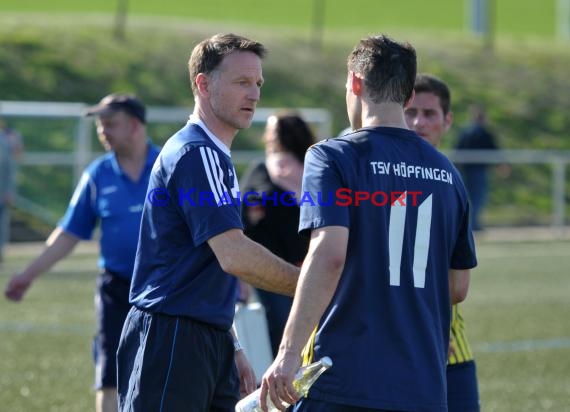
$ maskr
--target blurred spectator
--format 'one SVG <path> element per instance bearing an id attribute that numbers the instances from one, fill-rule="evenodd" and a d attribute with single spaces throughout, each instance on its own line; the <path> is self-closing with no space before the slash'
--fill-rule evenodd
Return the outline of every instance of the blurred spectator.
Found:
<path id="1" fill-rule="evenodd" d="M 8 242 L 9 234 L 9 207 L 13 201 L 14 183 L 14 169 L 12 165 L 13 161 L 8 143 L 0 130 L 0 262 L 2 262 L 4 257 L 3 252 L 5 244 Z"/>
<path id="2" fill-rule="evenodd" d="M 0 117 L 0 216 L 0 263 L 4 259 L 3 252 L 5 244 L 9 241 L 10 233 L 10 222 L 9 207 L 14 202 L 16 185 L 16 175 L 18 162 L 23 152 L 23 145 L 21 135 L 14 129 L 9 127 L 5 120 Z"/>
<path id="3" fill-rule="evenodd" d="M 306 151 L 314 142 L 314 135 L 306 122 L 297 113 L 285 111 L 276 113 L 268 118 L 263 137 L 265 148 L 265 159 L 251 165 L 240 183 L 241 193 L 255 192 L 247 196 L 242 205 L 242 211 L 246 236 L 263 245 L 278 256 L 289 262 L 300 266 L 307 252 L 309 239 L 298 235 L 299 215 L 299 207 L 293 204 L 293 195 L 298 201 L 300 198 L 304 156 Z M 290 297 L 257 289 L 258 297 L 265 308 L 273 354 L 277 353 L 283 330 L 288 317 L 292 302 Z"/>
<path id="4" fill-rule="evenodd" d="M 489 190 L 488 164 L 484 163 L 465 163 L 460 167 L 472 206 L 471 221 L 473 230 L 477 231 L 482 229 L 481 219 L 480 218 L 482 211 L 486 204 Z M 476 104 L 469 107 L 471 123 L 460 132 L 456 146 L 457 150 L 500 150 L 496 137 L 489 128 L 486 123 L 486 115 L 483 106 Z M 499 171 L 505 178 L 510 172 L 510 168 L 506 165 L 499 165 Z"/>
<path id="5" fill-rule="evenodd" d="M 49 237 L 44 248 L 22 271 L 15 274 L 8 282 L 5 292 L 6 297 L 13 301 L 20 301 L 38 277 L 50 270 L 55 264 L 66 257 L 80 241 L 90 239 L 96 227 L 101 227 L 99 264 L 101 272 L 98 278 L 95 300 L 96 307 L 97 333 L 93 343 L 93 351 L 95 363 L 95 412 L 117 412 L 116 354 L 120 335 L 124 321 L 130 308 L 128 297 L 137 246 L 142 209 L 152 167 L 160 149 L 149 141 L 146 129 L 146 107 L 137 97 L 125 94 L 112 94 L 103 98 L 99 104 L 88 109 L 85 115 L 96 116 L 97 133 L 101 144 L 107 153 L 94 160 L 84 171 L 72 197 L 65 215 Z"/>
<path id="6" fill-rule="evenodd" d="M 23 140 L 21 134 L 16 130 L 8 125 L 4 119 L 0 118 L 0 135 L 7 142 L 14 160 L 18 161 L 20 160 L 24 150 Z"/>

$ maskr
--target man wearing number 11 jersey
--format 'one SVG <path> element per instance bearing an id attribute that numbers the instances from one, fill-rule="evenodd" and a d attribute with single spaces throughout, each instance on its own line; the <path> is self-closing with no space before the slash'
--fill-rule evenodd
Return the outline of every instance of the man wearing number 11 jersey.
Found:
<path id="1" fill-rule="evenodd" d="M 474 242 L 469 225 L 469 209 L 466 192 L 458 172 L 448 159 L 406 126 L 403 107 L 412 100 L 416 68 L 416 55 L 412 46 L 382 35 L 362 39 L 348 57 L 347 110 L 353 133 L 313 145 L 306 155 L 302 190 L 316 200 L 321 193 L 322 203 L 301 202 L 300 230 L 311 234 L 309 252 L 304 261 L 292 308 L 277 357 L 263 378 L 261 400 L 267 392 L 275 405 L 279 400 L 295 404 L 295 411 L 325 412 L 388 411 L 447 411 L 446 388 L 446 368 L 452 304 L 465 299 L 469 284 L 470 269 L 476 265 Z M 334 366 L 318 379 L 305 398 L 300 400 L 291 383 L 299 365 L 301 352 L 315 324 L 317 328 L 310 350 L 315 360 L 328 355 Z M 342 203 L 334 199 L 340 188 L 343 194 Z M 349 193 L 353 196 L 349 205 L 344 196 Z"/>

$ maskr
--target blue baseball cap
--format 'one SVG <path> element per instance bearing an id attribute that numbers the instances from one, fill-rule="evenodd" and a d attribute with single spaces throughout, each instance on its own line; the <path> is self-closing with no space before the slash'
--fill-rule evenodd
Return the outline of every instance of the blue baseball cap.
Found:
<path id="1" fill-rule="evenodd" d="M 146 123 L 146 109 L 143 103 L 138 98 L 133 95 L 125 94 L 111 94 L 106 96 L 96 105 L 88 108 L 86 112 L 87 116 L 97 115 L 98 116 L 109 114 L 118 111 L 123 111 L 130 115 L 139 119 L 142 123 Z"/>

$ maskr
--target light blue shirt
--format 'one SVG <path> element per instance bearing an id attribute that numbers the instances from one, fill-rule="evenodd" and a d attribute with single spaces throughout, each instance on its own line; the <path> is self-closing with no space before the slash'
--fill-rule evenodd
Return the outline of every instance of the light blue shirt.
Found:
<path id="1" fill-rule="evenodd" d="M 90 239 L 98 222 L 100 222 L 101 230 L 99 266 L 123 278 L 130 280 L 132 275 L 138 239 L 141 216 L 151 170 L 160 149 L 150 143 L 145 165 L 139 180 L 135 182 L 121 170 L 114 152 L 110 152 L 93 161 L 85 170 L 76 188 L 67 210 L 59 225 L 64 230 L 82 239 Z"/>

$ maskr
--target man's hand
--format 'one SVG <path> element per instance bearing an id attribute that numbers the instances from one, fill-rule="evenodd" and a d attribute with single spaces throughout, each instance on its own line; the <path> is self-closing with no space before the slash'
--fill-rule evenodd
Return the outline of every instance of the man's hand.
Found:
<path id="1" fill-rule="evenodd" d="M 14 275 L 7 285 L 4 293 L 7 298 L 13 301 L 20 301 L 35 279 L 43 273 L 47 272 L 54 264 L 62 259 L 70 253 L 79 242 L 80 238 L 64 230 L 60 227 L 56 227 L 47 239 L 45 249 L 21 272 Z"/>
<path id="2" fill-rule="evenodd" d="M 279 410 L 284 411 L 288 408 L 282 403 L 285 402 L 289 405 L 294 405 L 301 396 L 294 388 L 292 383 L 301 364 L 301 357 L 298 355 L 288 354 L 284 354 L 280 351 L 272 365 L 268 369 L 264 375 L 262 381 L 260 397 L 260 405 L 263 411 L 267 411 L 267 395 L 269 395 L 271 401 Z"/>
<path id="3" fill-rule="evenodd" d="M 24 273 L 19 273 L 14 275 L 8 283 L 5 290 L 5 295 L 7 299 L 17 302 L 20 301 L 33 282 L 33 277 L 29 276 Z"/>
<path id="4" fill-rule="evenodd" d="M 253 392 L 256 388 L 256 379 L 254 371 L 246 357 L 243 350 L 239 350 L 235 352 L 235 360 L 238 373 L 240 381 L 240 398 L 242 398 Z"/>

